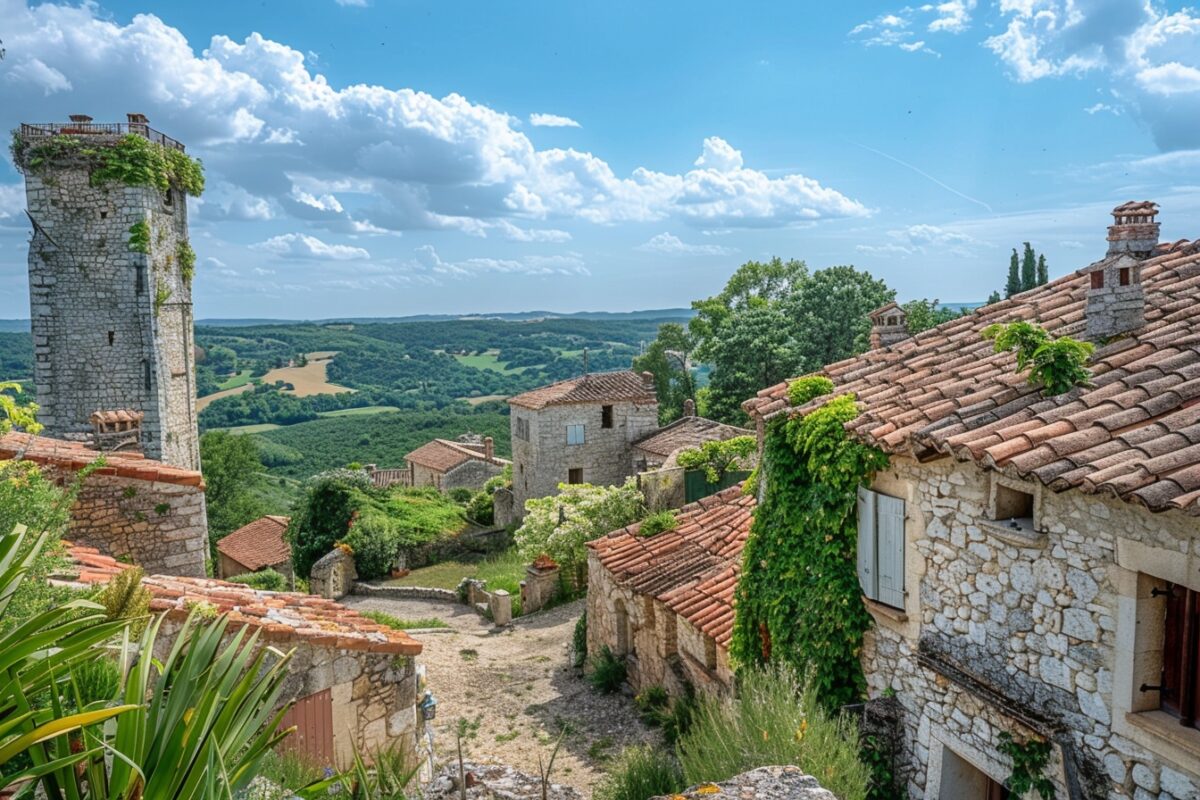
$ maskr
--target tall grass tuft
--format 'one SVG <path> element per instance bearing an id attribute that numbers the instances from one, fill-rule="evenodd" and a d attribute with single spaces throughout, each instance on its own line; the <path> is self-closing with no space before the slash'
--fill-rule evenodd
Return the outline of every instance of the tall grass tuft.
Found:
<path id="1" fill-rule="evenodd" d="M 815 691 L 787 667 L 778 669 L 748 669 L 739 674 L 738 696 L 734 699 L 704 697 L 698 699 L 688 732 L 680 738 L 678 752 L 686 784 L 722 781 L 749 770 L 768 765 L 794 765 L 814 777 L 841 800 L 865 800 L 871 772 L 860 760 L 857 729 L 852 721 L 830 717 L 823 709 Z"/>
<path id="2" fill-rule="evenodd" d="M 627 669 L 624 659 L 614 654 L 606 644 L 600 653 L 588 659 L 592 670 L 588 675 L 588 679 L 593 688 L 602 693 L 611 694 L 619 691 L 627 678 Z"/>
<path id="3" fill-rule="evenodd" d="M 607 774 L 596 787 L 593 796 L 595 800 L 644 800 L 654 796 L 675 794 L 684 787 L 682 774 L 673 756 L 668 752 L 647 746 L 626 747 Z"/>

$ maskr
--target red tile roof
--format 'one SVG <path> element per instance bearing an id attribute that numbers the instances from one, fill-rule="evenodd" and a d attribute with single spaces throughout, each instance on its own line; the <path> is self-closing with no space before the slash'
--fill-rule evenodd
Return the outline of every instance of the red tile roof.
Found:
<path id="1" fill-rule="evenodd" d="M 489 461 L 483 453 L 457 442 L 441 439 L 435 439 L 407 454 L 404 460 L 444 473 L 470 460 Z M 505 459 L 492 458 L 489 463 L 501 465 L 509 463 Z"/>
<path id="2" fill-rule="evenodd" d="M 195 486 L 203 491 L 204 483 L 201 472 L 184 469 L 146 458 L 139 453 L 125 452 L 114 452 L 102 453 L 88 448 L 82 444 L 19 432 L 12 432 L 0 437 L 0 459 L 22 459 L 46 466 L 51 466 L 76 472 L 103 457 L 107 463 L 94 474 L 111 475 L 140 480 Z"/>
<path id="3" fill-rule="evenodd" d="M 821 372 L 834 381 L 836 393 L 854 392 L 863 413 L 846 427 L 857 437 L 890 453 L 911 453 L 922 459 L 947 454 L 1024 478 L 1035 478 L 1054 491 L 1073 489 L 1119 497 L 1157 512 L 1175 508 L 1200 517 L 1200 241 L 1161 244 L 1141 266 L 1145 299 L 1145 326 L 1096 349 L 1091 360 L 1092 385 L 1046 399 L 1015 371 L 1014 355 L 996 353 L 980 332 L 990 324 L 1026 320 L 1036 321 L 1053 334 L 1083 337 L 1088 280 L 1086 269 L 901 341 L 825 367 Z M 743 406 L 754 416 L 767 419 L 789 412 L 786 382 L 764 390 Z"/>
<path id="4" fill-rule="evenodd" d="M 544 386 L 510 398 L 508 402 L 513 405 L 536 410 L 552 405 L 623 402 L 652 403 L 658 402 L 652 381 L 648 386 L 646 377 L 638 373 L 626 370 L 613 372 L 593 373 Z"/>
<path id="5" fill-rule="evenodd" d="M 419 655 L 422 644 L 404 632 L 381 625 L 332 600 L 294 592 L 271 592 L 256 590 L 244 585 L 211 579 L 155 575 L 146 575 L 142 582 L 153 595 L 151 610 L 178 619 L 186 618 L 195 603 L 206 602 L 228 615 L 232 629 L 244 625 L 259 628 L 264 638 L 276 644 L 301 643 L 331 648 L 400 655 Z M 75 568 L 73 582 L 89 585 L 104 585 L 116 574 L 131 567 L 99 553 L 97 549 L 67 544 L 68 551 Z"/>
<path id="6" fill-rule="evenodd" d="M 740 567 L 741 553 L 749 533 L 755 501 L 753 497 L 743 495 L 740 484 L 678 510 L 676 528 L 650 537 L 639 536 L 640 522 L 588 543 L 616 582 L 638 594 L 651 596 L 663 602 L 724 648 L 730 642 L 734 617 L 733 598 Z"/>
<path id="7" fill-rule="evenodd" d="M 217 551 L 242 565 L 250 572 L 290 561 L 291 557 L 290 547 L 283 536 L 290 521 L 288 516 L 267 515 L 244 526 L 228 534 L 217 542 Z"/>
<path id="8" fill-rule="evenodd" d="M 688 416 L 675 421 L 634 442 L 633 446 L 647 453 L 664 458 L 682 448 L 695 447 L 709 441 L 722 441 L 741 436 L 753 435 L 753 431 L 721 423 L 698 416 Z"/>

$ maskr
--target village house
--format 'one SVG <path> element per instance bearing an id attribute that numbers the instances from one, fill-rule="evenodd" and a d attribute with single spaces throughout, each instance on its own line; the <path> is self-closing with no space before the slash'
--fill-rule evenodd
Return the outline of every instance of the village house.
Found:
<path id="1" fill-rule="evenodd" d="M 290 520 L 287 516 L 267 515 L 245 525 L 219 539 L 216 546 L 218 556 L 217 577 L 224 579 L 235 576 L 271 569 L 290 579 L 293 575 L 290 544 L 286 541 L 285 534 Z"/>
<path id="2" fill-rule="evenodd" d="M 495 456 L 493 437 L 463 436 L 457 441 L 435 439 L 407 454 L 405 458 L 409 473 L 408 485 L 415 487 L 431 486 L 446 492 L 459 487 L 478 491 L 490 478 L 500 475 L 511 462 Z"/>
<path id="3" fill-rule="evenodd" d="M 638 468 L 640 472 L 675 467 L 675 459 L 680 452 L 697 447 L 709 441 L 725 441 L 736 437 L 753 435 L 753 431 L 719 422 L 696 415 L 695 402 L 688 398 L 684 403 L 683 415 L 678 419 L 654 431 L 633 443 L 634 450 L 639 459 Z"/>
<path id="4" fill-rule="evenodd" d="M 58 483 L 72 485 L 80 471 L 104 458 L 104 465 L 91 472 L 85 479 L 71 508 L 67 536 L 77 543 L 97 548 L 103 553 L 163 574 L 204 577 L 208 540 L 203 477 L 200 472 L 145 458 L 137 451 L 98 452 L 78 443 L 24 433 L 12 432 L 0 437 L 0 460 L 19 459 L 35 463 Z"/>
<path id="5" fill-rule="evenodd" d="M 627 371 L 588 374 L 539 388 L 510 398 L 510 424 L 513 454 L 513 498 L 515 515 L 523 517 L 525 500 L 557 494 L 559 484 L 619 485 L 636 472 L 639 458 L 633 444 L 657 428 L 658 405 L 652 375 Z"/>
<path id="6" fill-rule="evenodd" d="M 934 799 L 999 797 L 1013 766 L 998 748 L 1001 734 L 1045 737 L 1053 746 L 1049 775 L 1060 798 L 1200 798 L 1200 408 L 1200 242 L 1160 243 L 1154 203 L 1131 203 L 1114 208 L 1106 256 L 1072 274 L 938 327 L 824 368 L 837 393 L 853 392 L 862 408 L 849 433 L 889 454 L 890 465 L 859 493 L 859 569 L 865 602 L 875 622 L 861 655 L 872 697 L 894 691 L 903 709 L 901 771 L 910 796 Z M 1052 334 L 1093 341 L 1090 385 L 1048 398 L 1016 371 L 1012 354 L 997 354 L 980 333 L 991 323 L 1035 321 Z M 779 384 L 745 405 L 761 427 L 782 414 L 804 413 L 787 405 L 787 384 Z"/>
<path id="7" fill-rule="evenodd" d="M 244 627 L 259 635 L 260 646 L 272 646 L 283 652 L 293 651 L 280 703 L 295 702 L 282 719 L 281 728 L 296 726 L 296 733 L 285 741 L 284 748 L 300 751 L 314 765 L 348 769 L 356 749 L 361 753 L 398 745 L 413 754 L 424 731 L 418 704 L 420 673 L 415 660 L 423 645 L 404 632 L 377 623 L 332 600 L 291 592 L 268 592 L 213 579 L 146 574 L 141 583 L 152 594 L 151 612 L 166 615 L 156 645 L 156 654 L 162 658 L 173 645 L 183 623 L 197 607 L 228 615 L 230 635 Z M 70 567 L 53 579 L 60 583 L 89 588 L 103 585 L 129 566 L 86 546 L 68 545 Z"/>

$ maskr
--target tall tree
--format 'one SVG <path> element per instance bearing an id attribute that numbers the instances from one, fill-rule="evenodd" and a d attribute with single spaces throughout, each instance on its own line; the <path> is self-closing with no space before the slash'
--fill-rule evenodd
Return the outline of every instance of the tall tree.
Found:
<path id="1" fill-rule="evenodd" d="M 835 266 L 813 273 L 810 279 L 801 284 L 797 292 L 783 304 L 795 343 L 795 350 L 800 359 L 801 372 L 808 372 L 866 350 L 869 345 L 870 322 L 867 316 L 871 311 L 895 299 L 895 293 L 884 281 L 876 279 L 869 273 L 850 266 Z"/>
<path id="2" fill-rule="evenodd" d="M 220 431 L 211 431 L 202 436 L 200 442 L 202 470 L 206 486 L 205 493 L 209 527 L 209 537 L 215 559 L 215 545 L 218 540 L 234 530 L 265 514 L 265 507 L 250 489 L 256 477 L 263 468 L 257 447 L 252 437 Z"/>
<path id="3" fill-rule="evenodd" d="M 690 358 L 694 345 L 685 328 L 677 323 L 666 323 L 660 326 L 656 339 L 648 345 L 644 353 L 633 359 L 633 369 L 639 372 L 649 371 L 654 375 L 657 395 L 659 400 L 659 424 L 667 424 L 681 416 L 685 399 L 695 399 L 696 386 L 690 368 Z"/>
<path id="4" fill-rule="evenodd" d="M 987 306 L 988 305 L 999 302 L 1002 299 L 999 291 L 993 291 L 989 296 L 986 302 Z"/>
<path id="5" fill-rule="evenodd" d="M 1039 254 L 1037 262 L 1037 286 L 1045 285 L 1049 281 L 1048 274 L 1048 267 L 1045 256 L 1044 254 Z"/>
<path id="6" fill-rule="evenodd" d="M 907 322 L 906 326 L 909 333 L 913 335 L 959 317 L 963 312 L 940 306 L 938 300 L 918 299 L 901 304 L 906 316 Z"/>
<path id="7" fill-rule="evenodd" d="M 1037 273 L 1036 256 L 1034 251 L 1029 242 L 1025 242 L 1021 265 L 1021 292 L 1030 290 L 1037 287 Z"/>
<path id="8" fill-rule="evenodd" d="M 1005 291 L 1005 297 L 1011 297 L 1022 292 L 1019 268 L 1019 255 L 1014 247 L 1011 255 Z"/>

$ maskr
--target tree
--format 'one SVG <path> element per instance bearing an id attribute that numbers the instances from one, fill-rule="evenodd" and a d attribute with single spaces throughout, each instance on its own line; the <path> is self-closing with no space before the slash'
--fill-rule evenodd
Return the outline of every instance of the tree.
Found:
<path id="1" fill-rule="evenodd" d="M 999 291 L 993 291 L 989 296 L 986 302 L 987 306 L 998 302 L 1002 299 Z"/>
<path id="2" fill-rule="evenodd" d="M 1022 292 L 1019 262 L 1019 255 L 1014 247 L 1011 255 L 1005 291 L 1005 297 L 1011 297 Z"/>
<path id="3" fill-rule="evenodd" d="M 1037 265 L 1035 253 L 1029 242 L 1024 242 L 1024 251 L 1021 262 L 1021 291 L 1029 291 L 1039 285 L 1037 281 Z"/>
<path id="4" fill-rule="evenodd" d="M 918 299 L 902 304 L 902 308 L 906 314 L 907 320 L 907 329 L 910 334 L 915 334 L 956 318 L 963 314 L 950 308 L 940 307 L 938 300 Z"/>
<path id="5" fill-rule="evenodd" d="M 740 404 L 755 395 L 757 391 L 801 372 L 801 361 L 796 351 L 794 322 L 788 318 L 779 304 L 762 305 L 735 312 L 721 326 L 718 334 L 707 343 L 708 362 L 712 368 L 704 412 L 716 420 L 734 424 L 743 424 L 747 418 Z"/>
<path id="6" fill-rule="evenodd" d="M 286 534 L 291 546 L 294 571 L 297 576 L 308 576 L 314 563 L 325 555 L 348 535 L 363 492 L 370 491 L 371 484 L 365 472 L 342 469 L 325 472 L 314 476 L 306 487 L 304 496 L 298 501 Z"/>
<path id="7" fill-rule="evenodd" d="M 851 266 L 836 266 L 814 272 L 783 305 L 787 322 L 795 341 L 795 351 L 799 359 L 800 372 L 809 372 L 867 349 L 870 329 L 869 313 L 895 299 L 895 293 L 885 282 Z"/>
<path id="8" fill-rule="evenodd" d="M 234 530 L 262 516 L 266 509 L 250 489 L 263 467 L 253 437 L 214 430 L 202 435 L 200 442 L 202 470 L 206 485 L 206 500 L 212 556 L 215 560 L 215 545 L 218 540 Z"/>
<path id="9" fill-rule="evenodd" d="M 633 370 L 640 372 L 647 371 L 653 373 L 659 404 L 659 423 L 664 425 L 680 417 L 686 399 L 695 399 L 695 382 L 690 370 L 690 357 L 694 345 L 685 328 L 677 323 L 666 323 L 660 326 L 656 339 L 648 346 L 643 354 L 633 359 Z"/>
<path id="10" fill-rule="evenodd" d="M 1044 285 L 1049 282 L 1048 273 L 1048 266 L 1044 254 L 1039 254 L 1037 262 L 1037 285 L 1039 286 Z"/>
<path id="11" fill-rule="evenodd" d="M 36 403 L 30 403 L 23 405 L 18 404 L 15 395 L 22 393 L 22 386 L 16 382 L 0 382 L 0 435 L 7 433 L 15 427 L 35 434 L 41 431 L 42 427 L 36 420 L 36 413 L 39 407 Z M 9 395 L 10 390 L 13 394 Z"/>

